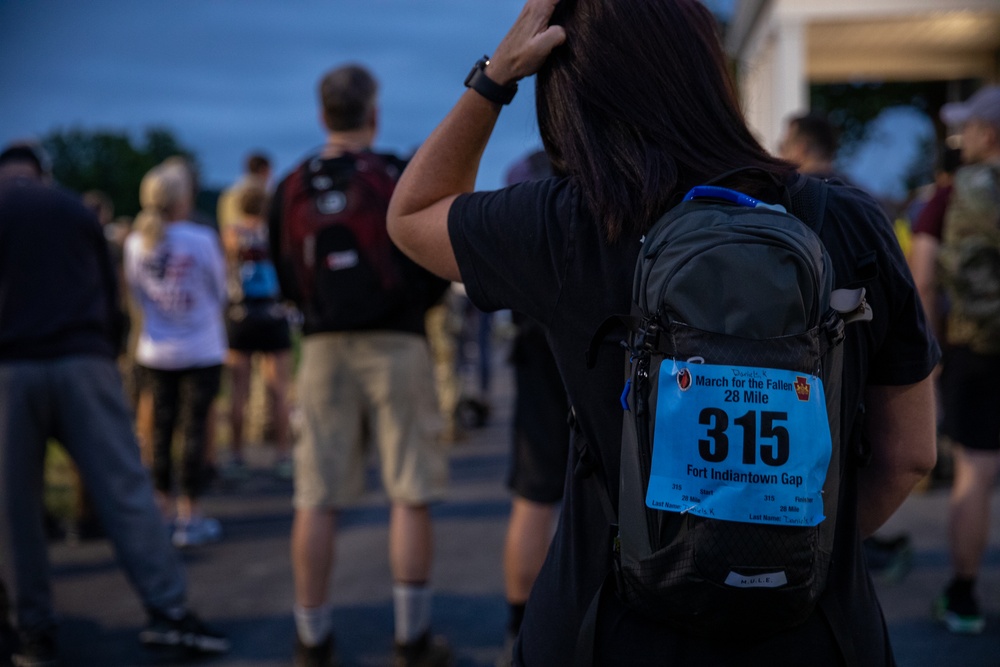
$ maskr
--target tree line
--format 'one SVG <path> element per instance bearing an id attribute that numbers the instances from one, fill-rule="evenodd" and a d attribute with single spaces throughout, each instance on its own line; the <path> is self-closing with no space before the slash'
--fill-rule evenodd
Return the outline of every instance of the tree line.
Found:
<path id="1" fill-rule="evenodd" d="M 188 159 L 197 171 L 197 161 L 194 152 L 182 146 L 169 130 L 162 128 L 148 128 L 137 141 L 124 132 L 104 131 L 92 131 L 76 128 L 67 130 L 56 130 L 43 137 L 41 143 L 50 158 L 53 176 L 58 183 L 71 190 L 81 193 L 91 190 L 101 190 L 112 200 L 116 215 L 133 216 L 140 210 L 139 187 L 141 180 L 148 171 L 168 157 L 179 155 Z"/>

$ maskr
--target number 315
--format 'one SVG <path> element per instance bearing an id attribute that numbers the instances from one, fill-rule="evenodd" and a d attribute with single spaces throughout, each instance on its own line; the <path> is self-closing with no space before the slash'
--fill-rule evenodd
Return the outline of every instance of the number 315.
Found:
<path id="1" fill-rule="evenodd" d="M 720 408 L 708 407 L 700 411 L 698 423 L 708 426 L 707 435 L 710 439 L 698 439 L 699 455 L 707 462 L 720 463 L 727 458 L 729 451 L 729 439 L 727 432 L 729 425 L 729 415 Z M 760 438 L 774 438 L 774 444 L 761 444 L 759 448 L 761 461 L 768 466 L 783 466 L 789 459 L 789 434 L 787 428 L 774 422 L 787 421 L 787 412 L 763 411 L 760 414 Z M 742 428 L 743 440 L 742 463 L 749 465 L 756 464 L 758 446 L 757 441 L 757 412 L 752 410 L 733 420 L 734 423 Z"/>

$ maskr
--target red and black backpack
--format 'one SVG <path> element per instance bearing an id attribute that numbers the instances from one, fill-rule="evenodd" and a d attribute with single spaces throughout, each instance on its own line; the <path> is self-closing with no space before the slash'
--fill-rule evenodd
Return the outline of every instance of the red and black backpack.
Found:
<path id="1" fill-rule="evenodd" d="M 407 260 L 390 240 L 386 225 L 388 203 L 400 173 L 398 165 L 370 151 L 325 159 L 317 156 L 305 161 L 285 182 L 281 205 L 282 222 L 281 237 L 282 260 L 292 269 L 300 294 L 300 304 L 307 322 L 315 322 L 323 330 L 360 330 L 378 327 L 402 307 L 408 295 L 404 267 Z"/>

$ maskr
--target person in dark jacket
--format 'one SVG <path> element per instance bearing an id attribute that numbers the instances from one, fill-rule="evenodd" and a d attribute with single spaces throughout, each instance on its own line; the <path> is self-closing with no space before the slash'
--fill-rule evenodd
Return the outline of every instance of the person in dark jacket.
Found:
<path id="1" fill-rule="evenodd" d="M 228 639 L 206 626 L 185 607 L 186 583 L 179 557 L 171 545 L 155 502 L 150 478 L 142 465 L 116 362 L 120 322 L 115 271 L 100 224 L 76 196 L 46 182 L 44 164 L 30 146 L 14 145 L 0 153 L 0 563 L 11 588 L 20 640 L 14 662 L 36 666 L 57 664 L 58 657 L 45 534 L 42 523 L 44 454 L 49 437 L 58 440 L 73 459 L 90 494 L 99 519 L 115 547 L 118 558 L 149 614 L 149 623 L 139 636 L 146 646 L 184 646 L 206 654 L 228 651 Z"/>

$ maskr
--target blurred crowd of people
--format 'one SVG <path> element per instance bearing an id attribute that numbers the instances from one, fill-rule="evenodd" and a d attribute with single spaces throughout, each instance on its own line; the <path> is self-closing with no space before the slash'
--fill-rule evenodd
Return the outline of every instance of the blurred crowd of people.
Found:
<path id="1" fill-rule="evenodd" d="M 22 665 L 57 665 L 55 622 L 47 584 L 45 540 L 64 530 L 68 540 L 111 538 L 151 618 L 141 638 L 148 645 L 176 645 L 206 653 L 226 651 L 228 641 L 185 608 L 177 549 L 197 548 L 224 539 L 221 522 L 203 512 L 201 499 L 216 481 L 231 489 L 263 464 L 280 480 L 294 480 L 293 570 L 296 576 L 296 665 L 326 665 L 334 653 L 327 600 L 331 557 L 336 513 L 362 493 L 370 445 L 377 449 L 392 506 L 391 551 L 397 623 L 394 664 L 449 664 L 448 643 L 429 634 L 431 541 L 428 504 L 445 496 L 448 446 L 488 421 L 494 356 L 492 317 L 473 308 L 461 288 L 392 257 L 405 270 L 403 300 L 388 307 L 389 294 L 368 295 L 377 305 L 376 321 L 345 321 L 289 264 L 288 248 L 276 249 L 286 237 L 297 255 L 317 251 L 320 264 L 349 250 L 328 248 L 320 227 L 330 223 L 289 209 L 297 168 L 275 187 L 269 155 L 255 150 L 246 157 L 243 176 L 220 194 L 214 215 L 195 207 L 199 186 L 196 167 L 184 157 L 171 157 L 144 174 L 139 189 L 141 209 L 135 217 L 115 216 L 113 201 L 99 189 L 73 194 L 54 182 L 42 147 L 25 141 L 6 147 L 0 159 L 5 189 L 3 243 L 8 252 L 16 247 L 22 258 L 5 266 L 2 288 L 18 297 L 4 302 L 0 364 L 26 356 L 53 365 L 82 356 L 81 367 L 66 370 L 81 395 L 57 404 L 61 412 L 28 424 L 5 424 L 2 431 L 5 528 L 4 580 L 10 582 L 17 627 L 8 625 L 6 587 L 0 629 L 0 653 Z M 393 156 L 374 154 L 376 82 L 364 68 L 351 66 L 328 72 L 320 86 L 327 133 L 326 148 L 303 163 L 316 169 L 310 187 L 347 197 L 353 209 L 371 207 L 383 229 L 389 194 L 405 162 Z M 46 534 L 10 502 L 30 479 L 33 508 L 49 516 L 42 504 L 42 462 L 51 455 L 51 438 L 69 453 L 75 490 L 72 516 L 46 522 Z M 103 410 L 90 416 L 88 429 L 73 430 L 65 421 L 81 419 L 88 382 L 101 382 Z M 369 169 L 385 169 L 383 189 L 369 200 L 345 180 Z M 74 273 L 59 273 L 60 250 L 85 237 L 87 254 Z M 54 224 L 68 233 L 47 250 L 48 262 L 37 258 L 56 230 L 32 226 L 36 220 L 60 217 Z M 6 452 L 30 434 L 31 469 L 11 460 Z M 22 401 L 57 400 L 42 386 L 37 395 L 3 396 L 8 411 Z M 364 295 L 365 283 L 349 270 L 346 291 Z M 64 320 L 41 323 L 42 314 L 65 303 Z M 42 276 L 52 295 L 27 287 Z M 309 190 L 308 205 L 322 209 L 325 201 Z M 292 240 L 287 231 L 299 224 L 313 225 Z M 349 303 L 355 318 L 371 304 Z M 298 441 L 298 466 L 291 455 L 294 440 Z"/>
<path id="2" fill-rule="evenodd" d="M 74 535 L 109 537 L 150 617 L 139 638 L 148 646 L 177 646 L 203 653 L 225 652 L 229 641 L 189 610 L 178 549 L 200 547 L 224 538 L 221 523 L 204 512 L 202 499 L 216 477 L 237 481 L 249 475 L 251 445 L 266 440 L 271 447 L 263 465 L 294 485 L 291 559 L 295 582 L 295 665 L 334 665 L 336 647 L 329 602 L 339 511 L 359 498 L 374 447 L 391 507 L 389 541 L 395 627 L 393 665 L 452 665 L 448 641 L 431 633 L 433 535 L 429 507 L 447 494 L 449 445 L 489 419 L 495 317 L 476 308 L 459 284 L 439 278 L 390 247 L 384 225 L 390 198 L 407 161 L 373 151 L 378 129 L 378 84 L 364 67 L 351 65 L 330 70 L 318 85 L 325 145 L 274 183 L 271 160 L 264 151 L 248 154 L 242 178 L 222 193 L 214 216 L 195 209 L 196 171 L 183 157 L 170 158 L 143 176 L 135 220 L 115 216 L 110 200 L 98 190 L 76 196 L 55 185 L 37 145 L 9 145 L 0 156 L 0 552 L 17 626 L 7 625 L 7 591 L 0 589 L 0 642 L 22 667 L 59 664 L 42 516 L 42 471 L 50 437 L 66 448 L 80 477 Z M 1000 334 L 961 307 L 970 298 L 962 286 L 943 289 L 935 274 L 964 240 L 993 235 L 981 219 L 1000 212 L 1000 88 L 984 88 L 966 103 L 946 106 L 941 113 L 950 126 L 963 128 L 961 149 L 940 149 L 936 181 L 916 195 L 895 229 L 932 328 L 946 349 L 939 385 L 939 428 L 951 444 L 940 447 L 934 478 L 953 484 L 949 523 L 955 571 L 934 610 L 953 632 L 980 633 L 985 622 L 973 591 L 986 540 L 990 494 L 1000 468 L 1000 395 L 990 379 L 1000 373 Z M 570 439 L 566 390 L 543 326 L 516 310 L 511 355 L 517 392 L 509 483 L 514 497 L 504 556 L 509 622 L 502 663 L 509 665 L 533 586 L 545 559 L 560 511 Z M 791 118 L 779 154 L 805 175 L 847 183 L 836 170 L 837 130 L 819 114 Z M 906 536 L 874 536 L 865 543 L 871 568 L 903 577 L 912 553 Z M 541 150 L 510 166 L 506 185 L 552 177 L 553 165 Z M 365 214 L 376 218 L 384 240 L 350 226 Z"/>
<path id="3" fill-rule="evenodd" d="M 1000 395 L 993 384 L 1000 352 L 1000 114 L 1000 86 L 985 86 L 963 103 L 948 103 L 940 110 L 941 120 L 948 128 L 960 128 L 960 133 L 937 147 L 933 181 L 914 190 L 906 201 L 886 205 L 886 212 L 893 221 L 895 234 L 908 264 L 927 320 L 945 353 L 935 372 L 938 434 L 937 464 L 926 483 L 950 485 L 948 529 L 954 577 L 933 604 L 934 613 L 952 632 L 978 634 L 986 623 L 974 589 L 989 534 L 990 500 L 1000 469 L 1000 422 L 997 418 Z M 790 118 L 780 148 L 781 156 L 798 165 L 801 172 L 849 183 L 849 179 L 834 169 L 838 153 L 837 128 L 822 115 L 807 114 Z M 897 579 L 907 572 L 913 552 L 907 534 L 891 536 L 872 535 L 864 544 L 871 569 Z"/>

